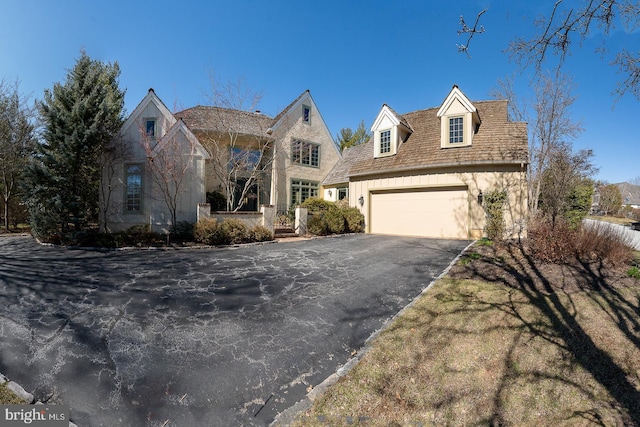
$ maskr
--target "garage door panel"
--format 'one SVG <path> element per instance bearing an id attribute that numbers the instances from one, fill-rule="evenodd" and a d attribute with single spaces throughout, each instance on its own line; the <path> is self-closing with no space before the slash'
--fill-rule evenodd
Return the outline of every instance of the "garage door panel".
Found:
<path id="1" fill-rule="evenodd" d="M 468 203 L 466 190 L 431 190 L 427 191 L 412 191 L 371 193 L 371 224 L 370 231 L 377 234 L 381 234 L 464 239 L 468 238 Z"/>

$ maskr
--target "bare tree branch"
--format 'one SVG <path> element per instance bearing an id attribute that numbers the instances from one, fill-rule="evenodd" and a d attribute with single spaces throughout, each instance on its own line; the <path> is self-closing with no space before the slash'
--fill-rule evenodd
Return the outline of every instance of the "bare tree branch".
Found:
<path id="1" fill-rule="evenodd" d="M 630 33 L 640 28 L 640 3 L 632 0 L 591 0 L 583 2 L 581 6 L 575 8 L 570 6 L 563 8 L 563 0 L 557 0 L 547 18 L 536 20 L 534 25 L 541 30 L 535 35 L 528 39 L 520 37 L 513 40 L 507 50 L 511 58 L 522 68 L 533 66 L 538 74 L 541 71 L 549 56 L 554 54 L 559 60 L 560 66 L 564 63 L 575 41 L 582 42 L 596 29 L 601 30 L 606 37 L 615 26 L 616 22 L 620 23 L 625 30 Z M 628 91 L 632 92 L 636 97 L 640 98 L 639 78 L 640 58 L 640 52 L 634 54 L 623 49 L 610 64 L 618 67 L 618 72 L 624 76 L 614 92 L 620 97 Z M 606 51 L 600 46 L 595 50 L 601 54 Z"/>
<path id="2" fill-rule="evenodd" d="M 471 40 L 475 34 L 482 33 L 486 30 L 484 28 L 482 25 L 478 29 L 478 24 L 481 16 L 488 10 L 486 8 L 477 14 L 477 16 L 473 28 L 469 28 L 466 23 L 462 14 L 460 17 L 460 24 L 462 29 L 457 32 L 459 36 L 463 34 L 469 34 L 466 44 L 462 45 L 456 45 L 459 52 L 465 52 L 469 59 L 471 56 L 469 53 L 469 47 Z"/>

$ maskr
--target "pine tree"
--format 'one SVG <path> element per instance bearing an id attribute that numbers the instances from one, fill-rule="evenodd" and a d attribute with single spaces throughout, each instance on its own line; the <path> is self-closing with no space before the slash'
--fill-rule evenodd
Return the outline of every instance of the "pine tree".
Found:
<path id="1" fill-rule="evenodd" d="M 27 198 L 32 228 L 37 237 L 50 238 L 57 234 L 76 233 L 97 222 L 102 155 L 123 123 L 124 91 L 119 89 L 118 82 L 120 71 L 117 63 L 108 64 L 92 59 L 83 50 L 73 69 L 68 72 L 66 80 L 63 84 L 56 83 L 52 90 L 45 90 L 44 99 L 39 105 L 40 116 L 44 124 L 43 143 L 38 146 L 34 160 L 29 168 Z"/>

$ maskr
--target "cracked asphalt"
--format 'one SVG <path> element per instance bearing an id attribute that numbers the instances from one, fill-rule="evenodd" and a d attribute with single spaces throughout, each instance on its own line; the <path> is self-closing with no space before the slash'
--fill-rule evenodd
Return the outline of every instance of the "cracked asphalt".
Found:
<path id="1" fill-rule="evenodd" d="M 308 390 L 332 374 L 363 346 L 367 338 L 414 298 L 459 254 L 469 242 L 368 235 L 350 236 L 228 248 L 102 252 L 43 247 L 27 237 L 0 237 L 0 371 L 42 400 L 70 405 L 70 419 L 80 426 L 161 426 L 268 425 L 277 414 L 304 398 Z"/>

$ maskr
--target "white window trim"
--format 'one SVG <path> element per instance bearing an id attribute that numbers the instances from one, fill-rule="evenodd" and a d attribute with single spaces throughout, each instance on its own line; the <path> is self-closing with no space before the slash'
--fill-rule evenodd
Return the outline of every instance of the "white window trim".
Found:
<path id="1" fill-rule="evenodd" d="M 383 129 L 375 131 L 374 142 L 375 148 L 374 157 L 378 158 L 383 157 L 392 156 L 396 154 L 397 150 L 397 145 L 396 141 L 397 135 L 397 126 L 393 126 L 395 127 Z M 389 131 L 389 151 L 382 153 L 382 134 Z"/>

